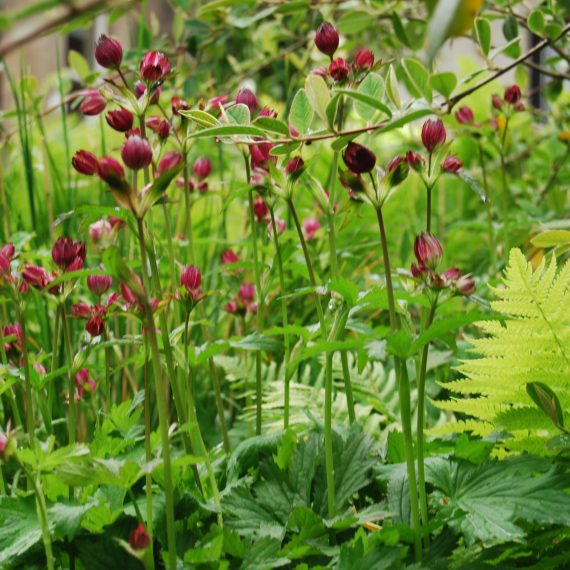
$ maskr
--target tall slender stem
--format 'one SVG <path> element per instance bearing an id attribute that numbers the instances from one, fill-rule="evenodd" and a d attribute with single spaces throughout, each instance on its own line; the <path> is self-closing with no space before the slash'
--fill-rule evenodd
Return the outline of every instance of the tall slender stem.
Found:
<path id="1" fill-rule="evenodd" d="M 29 365 L 29 359 L 27 347 L 27 335 L 26 318 L 23 311 L 18 310 L 19 314 L 19 318 L 22 330 L 22 350 L 24 365 L 25 386 L 26 396 L 26 420 L 27 430 L 30 441 L 30 447 L 34 450 L 35 444 L 35 422 L 33 402 L 33 397 Z"/>
<path id="2" fill-rule="evenodd" d="M 61 322 L 63 331 L 65 351 L 67 360 L 68 392 L 69 403 L 68 428 L 69 444 L 71 445 L 75 443 L 76 437 L 76 415 L 75 392 L 74 378 L 72 373 L 73 361 L 73 352 L 69 330 L 69 325 L 67 317 L 65 305 L 60 305 Z M 73 495 L 73 491 L 70 487 L 70 494 Z"/>
<path id="3" fill-rule="evenodd" d="M 280 244 L 279 245 L 278 231 L 273 208 L 270 208 L 270 213 L 272 228 L 272 233 L 274 244 L 279 275 L 281 294 L 281 303 L 282 325 L 285 330 L 288 324 L 287 305 L 285 297 L 285 285 L 284 274 Z M 284 429 L 289 428 L 290 404 L 290 371 L 288 366 L 290 357 L 290 343 L 289 334 L 284 330 L 284 346 L 285 344 L 284 359 Z"/>
<path id="4" fill-rule="evenodd" d="M 257 320 L 257 330 L 260 334 L 263 329 L 264 307 L 264 294 L 261 287 L 261 282 L 259 264 L 259 259 L 256 226 L 253 199 L 253 190 L 251 186 L 248 194 L 249 216 L 254 264 L 254 275 L 258 301 Z M 256 351 L 255 357 L 256 373 L 256 435 L 260 435 L 262 427 L 262 388 L 261 365 L 261 351 Z M 247 184 L 250 184 L 250 178 L 251 178 L 249 161 L 247 155 L 244 156 Z"/>
<path id="5" fill-rule="evenodd" d="M 509 228 L 510 224 L 509 207 L 509 192 L 507 182 L 507 172 L 505 156 L 506 148 L 506 143 L 509 124 L 509 119 L 507 116 L 504 129 L 501 137 L 500 154 L 502 189 L 503 222 L 503 235 L 504 259 L 508 259 L 510 244 Z"/>
<path id="6" fill-rule="evenodd" d="M 425 528 L 428 524 L 428 515 L 427 496 L 425 484 L 424 442 L 425 410 L 425 387 L 428 355 L 429 351 L 429 343 L 426 343 L 422 350 L 418 377 L 417 428 L 416 426 L 417 438 L 417 447 L 418 479 L 420 504 L 422 523 Z M 428 329 L 433 322 L 437 305 L 437 297 L 432 303 L 424 327 L 424 331 Z M 426 535 L 426 543 L 430 537 Z"/>
<path id="7" fill-rule="evenodd" d="M 490 258 L 490 271 L 493 276 L 496 270 L 496 247 L 493 223 L 492 202 L 491 203 L 490 191 L 488 183 L 487 174 L 486 163 L 484 155 L 483 147 L 480 141 L 478 142 L 479 152 L 479 160 L 482 174 L 483 186 L 487 199 L 486 208 L 488 229 Z"/>
<path id="8" fill-rule="evenodd" d="M 142 301 L 146 319 L 146 334 L 151 350 L 153 371 L 159 418 L 159 427 L 162 445 L 164 477 L 166 518 L 168 554 L 168 570 L 176 570 L 176 544 L 174 510 L 170 447 L 168 431 L 168 417 L 166 393 L 161 366 L 160 354 L 156 334 L 156 330 L 152 310 L 148 298 L 148 288 L 145 292 L 146 297 Z M 141 258 L 146 259 L 146 248 L 143 221 L 139 218 L 137 222 L 139 245 L 141 252 Z"/>
<path id="9" fill-rule="evenodd" d="M 410 496 L 412 525 L 415 537 L 415 554 L 416 560 L 421 560 L 421 554 L 420 521 L 413 446 L 411 423 L 411 405 L 410 386 L 405 359 L 395 358 L 395 370 L 398 382 L 402 429 L 404 437 L 405 453 Z M 396 312 L 387 240 L 381 207 L 376 210 L 381 242 L 387 293 L 391 330 L 396 331 L 400 329 L 400 321 Z"/>

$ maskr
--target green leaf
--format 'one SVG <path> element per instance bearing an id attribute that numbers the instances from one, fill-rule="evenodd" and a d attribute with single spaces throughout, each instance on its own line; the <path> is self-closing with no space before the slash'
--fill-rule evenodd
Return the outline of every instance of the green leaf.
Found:
<path id="1" fill-rule="evenodd" d="M 329 289 L 338 293 L 342 296 L 350 307 L 353 307 L 356 303 L 358 299 L 359 289 L 355 282 L 349 279 L 343 278 L 333 278 L 329 285 Z"/>
<path id="2" fill-rule="evenodd" d="M 300 142 L 293 142 L 285 144 L 275 145 L 270 151 L 270 155 L 275 156 L 286 156 L 291 154 L 301 147 L 302 143 Z"/>
<path id="3" fill-rule="evenodd" d="M 269 337 L 257 332 L 255 332 L 247 336 L 238 340 L 230 340 L 229 344 L 234 348 L 250 351 L 257 351 L 272 352 L 279 351 L 282 347 L 282 343 L 277 339 Z"/>
<path id="4" fill-rule="evenodd" d="M 377 99 L 369 95 L 360 92 L 347 89 L 338 89 L 337 92 L 338 93 L 345 95 L 354 99 L 373 109 L 378 110 L 386 114 L 390 117 L 392 116 L 391 109 L 390 111 L 389 107 Z"/>
<path id="5" fill-rule="evenodd" d="M 479 196 L 483 203 L 487 204 L 490 201 L 485 191 L 480 185 L 476 179 L 475 179 L 468 173 L 462 169 L 455 173 L 452 174 L 459 178 L 468 185 L 469 188 L 473 191 Z"/>
<path id="6" fill-rule="evenodd" d="M 103 263 L 109 274 L 111 275 L 119 281 L 125 283 L 139 299 L 144 299 L 146 296 L 142 285 L 137 277 L 127 264 L 121 255 L 119 249 L 115 246 L 111 246 L 103 252 Z"/>
<path id="7" fill-rule="evenodd" d="M 441 72 L 443 73 L 438 73 L 431 76 L 430 81 L 431 87 L 447 99 L 450 97 L 455 88 L 457 84 L 457 78 L 455 74 L 451 72 Z"/>
<path id="8" fill-rule="evenodd" d="M 226 116 L 229 118 L 230 122 L 239 125 L 249 125 L 251 120 L 249 108 L 244 104 L 239 103 L 227 108 L 225 111 Z"/>
<path id="9" fill-rule="evenodd" d="M 468 546 L 477 541 L 522 541 L 526 531 L 517 523 L 524 522 L 525 526 L 534 523 L 541 525 L 555 524 L 570 525 L 570 495 L 565 492 L 568 480 L 567 475 L 561 468 L 556 468 L 548 461 L 526 456 L 518 458 L 491 462 L 476 466 L 463 461 L 456 461 L 440 458 L 433 458 L 426 465 L 426 480 L 435 486 L 446 500 L 448 512 L 448 525 L 463 533 Z"/>
<path id="10" fill-rule="evenodd" d="M 384 92 L 384 82 L 381 76 L 375 73 L 368 73 L 358 88 L 358 92 L 371 98 L 377 101 L 382 99 Z M 371 120 L 374 114 L 373 110 L 367 102 L 361 102 L 357 100 L 355 103 L 355 109 L 359 116 L 368 121 Z M 388 108 L 388 116 L 391 116 L 391 112 Z"/>
<path id="11" fill-rule="evenodd" d="M 306 134 L 310 127 L 314 117 L 314 111 L 304 89 L 300 89 L 295 96 L 292 103 L 289 115 L 289 122 L 300 134 Z"/>
<path id="12" fill-rule="evenodd" d="M 526 391 L 538 408 L 544 412 L 548 416 L 555 426 L 564 431 L 564 416 L 560 402 L 560 401 L 555 392 L 548 386 L 541 382 L 532 382 L 526 384 Z"/>
<path id="13" fill-rule="evenodd" d="M 305 85 L 305 91 L 312 107 L 317 114 L 323 121 L 327 121 L 326 109 L 331 99 L 331 95 L 324 79 L 317 75 L 311 74 L 306 78 Z"/>
<path id="14" fill-rule="evenodd" d="M 428 64 L 430 64 L 447 38 L 452 25 L 456 17 L 461 4 L 461 0 L 439 0 L 430 18 L 427 29 L 426 36 L 426 47 Z"/>
<path id="15" fill-rule="evenodd" d="M 570 231 L 566 230 L 547 230 L 539 234 L 531 239 L 531 243 L 536 247 L 547 248 L 552 247 L 556 247 L 570 244 Z"/>
<path id="16" fill-rule="evenodd" d="M 281 121 L 277 119 L 270 117 L 258 117 L 253 121 L 254 126 L 258 126 L 267 131 L 280 134 L 289 137 L 289 130 L 287 125 Z"/>
<path id="17" fill-rule="evenodd" d="M 224 137 L 243 136 L 248 137 L 252 136 L 265 138 L 265 131 L 259 128 L 249 125 L 230 125 L 226 126 L 218 126 L 197 131 L 189 135 L 190 138 L 205 138 Z"/>
<path id="18" fill-rule="evenodd" d="M 432 100 L 432 91 L 430 87 L 430 79 L 428 70 L 417 60 L 409 58 L 402 58 L 402 67 L 408 80 L 407 84 L 412 94 L 416 97 L 424 97 L 430 104 Z"/>
<path id="19" fill-rule="evenodd" d="M 204 111 L 200 110 L 180 110 L 179 114 L 185 117 L 190 119 L 199 125 L 207 128 L 216 126 L 220 125 L 219 121 L 212 115 Z"/>
<path id="20" fill-rule="evenodd" d="M 69 67 L 75 71 L 81 79 L 84 79 L 93 73 L 90 66 L 86 59 L 78 52 L 74 50 L 70 50 L 68 54 L 68 59 Z"/>
<path id="21" fill-rule="evenodd" d="M 174 167 L 162 173 L 156 178 L 155 178 L 150 187 L 146 192 L 140 203 L 139 210 L 139 215 L 143 216 L 163 195 L 172 181 L 177 177 L 184 167 L 182 162 Z"/>
<path id="22" fill-rule="evenodd" d="M 477 17 L 475 20 L 475 31 L 476 39 L 484 55 L 487 56 L 489 53 L 491 45 L 491 26 L 487 18 Z"/>
<path id="23" fill-rule="evenodd" d="M 398 87 L 398 82 L 395 70 L 392 64 L 390 64 L 386 77 L 386 92 L 389 98 L 392 102 L 396 108 L 401 109 L 402 105 L 401 99 Z"/>
<path id="24" fill-rule="evenodd" d="M 519 36 L 518 26 L 516 18 L 510 13 L 504 20 L 502 29 L 504 37 L 507 41 L 511 41 Z"/>
<path id="25" fill-rule="evenodd" d="M 543 11 L 539 7 L 531 11 L 527 19 L 527 24 L 531 32 L 537 35 L 539 35 L 544 31 L 545 27 L 545 20 Z"/>
<path id="26" fill-rule="evenodd" d="M 0 567 L 7 568 L 16 566 L 17 559 L 37 544 L 41 538 L 41 532 L 37 516 L 35 497 L 33 496 L 19 498 L 4 496 L 0 498 Z"/>

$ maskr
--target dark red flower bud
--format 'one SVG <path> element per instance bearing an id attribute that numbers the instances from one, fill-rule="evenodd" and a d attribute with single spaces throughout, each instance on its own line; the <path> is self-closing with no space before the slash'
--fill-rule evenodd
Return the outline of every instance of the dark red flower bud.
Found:
<path id="1" fill-rule="evenodd" d="M 10 275 L 11 273 L 11 263 L 9 258 L 4 255 L 0 253 L 0 275 L 1 275 L 5 277 Z"/>
<path id="2" fill-rule="evenodd" d="M 92 313 L 91 307 L 85 303 L 78 303 L 71 306 L 71 316 L 75 318 L 80 318 L 85 319 L 90 317 Z"/>
<path id="3" fill-rule="evenodd" d="M 388 166 L 386 175 L 383 181 L 391 188 L 392 188 L 402 183 L 408 175 L 409 171 L 409 165 L 405 156 L 396 156 L 391 161 Z"/>
<path id="4" fill-rule="evenodd" d="M 411 267 L 411 272 L 413 277 L 417 279 L 422 279 L 424 276 L 428 271 L 427 266 L 426 268 L 423 264 L 419 263 L 420 264 L 412 264 Z"/>
<path id="5" fill-rule="evenodd" d="M 193 172 L 196 177 L 200 180 L 202 180 L 206 178 L 210 175 L 211 171 L 211 161 L 204 157 L 200 157 L 193 163 Z"/>
<path id="6" fill-rule="evenodd" d="M 29 264 L 26 264 L 22 271 L 22 277 L 27 284 L 34 287 L 42 289 L 46 286 L 50 279 L 46 270 L 41 267 Z"/>
<path id="7" fill-rule="evenodd" d="M 123 49 L 120 42 L 103 34 L 97 40 L 94 53 L 97 63 L 101 66 L 108 69 L 115 69 L 119 68 L 122 62 L 123 53 Z"/>
<path id="8" fill-rule="evenodd" d="M 290 159 L 285 167 L 285 174 L 290 175 L 296 172 L 301 171 L 304 167 L 304 160 L 300 157 L 294 157 Z"/>
<path id="9" fill-rule="evenodd" d="M 179 164 L 182 160 L 181 154 L 174 150 L 173 150 L 166 153 L 165 154 L 160 161 L 157 169 L 159 173 L 165 172 L 173 168 Z"/>
<path id="10" fill-rule="evenodd" d="M 463 165 L 462 161 L 458 159 L 455 155 L 451 155 L 446 157 L 443 161 L 441 165 L 442 170 L 449 173 L 456 173 L 461 169 Z"/>
<path id="11" fill-rule="evenodd" d="M 409 166 L 416 171 L 421 169 L 426 159 L 419 153 L 414 151 L 406 151 L 406 160 Z"/>
<path id="12" fill-rule="evenodd" d="M 98 161 L 95 155 L 89 151 L 83 150 L 78 150 L 75 154 L 72 159 L 72 165 L 75 170 L 80 173 L 89 176 L 93 175 L 97 172 L 98 168 Z"/>
<path id="13" fill-rule="evenodd" d="M 516 105 L 520 100 L 522 95 L 521 90 L 518 85 L 511 85 L 505 89 L 504 96 L 504 100 L 508 103 L 512 105 Z"/>
<path id="14" fill-rule="evenodd" d="M 331 57 L 337 49 L 339 44 L 339 34 L 334 26 L 328 22 L 323 22 L 317 29 L 315 37 L 315 45 L 322 53 Z"/>
<path id="15" fill-rule="evenodd" d="M 137 550 L 141 550 L 147 548 L 150 543 L 150 538 L 143 524 L 139 523 L 135 530 L 132 531 L 129 536 L 129 543 L 133 549 Z"/>
<path id="16" fill-rule="evenodd" d="M 503 103 L 502 99 L 496 94 L 492 94 L 492 106 L 497 110 L 501 110 L 502 108 Z"/>
<path id="17" fill-rule="evenodd" d="M 221 106 L 227 105 L 229 99 L 227 95 L 220 95 L 208 100 L 205 107 L 205 111 L 219 111 Z"/>
<path id="18" fill-rule="evenodd" d="M 232 300 L 227 303 L 224 308 L 225 308 L 226 312 L 230 313 L 231 314 L 236 313 L 238 310 L 238 305 L 236 301 Z"/>
<path id="19" fill-rule="evenodd" d="M 456 283 L 456 287 L 457 291 L 464 295 L 468 296 L 472 295 L 475 291 L 475 281 L 471 277 L 467 275 L 463 275 L 457 279 Z"/>
<path id="20" fill-rule="evenodd" d="M 250 89 L 244 88 L 239 91 L 236 97 L 235 102 L 237 104 L 242 104 L 246 105 L 249 109 L 252 114 L 258 109 L 258 101 L 256 96 Z"/>
<path id="21" fill-rule="evenodd" d="M 115 159 L 113 157 L 105 156 L 98 161 L 98 174 L 101 179 L 110 184 L 124 179 L 125 174 L 122 165 Z"/>
<path id="22" fill-rule="evenodd" d="M 171 100 L 171 107 L 173 115 L 178 115 L 180 110 L 188 110 L 191 108 L 190 107 L 187 102 L 183 100 L 179 97 L 172 97 Z"/>
<path id="23" fill-rule="evenodd" d="M 450 268 L 443 273 L 442 276 L 444 280 L 444 281 L 451 282 L 455 281 L 461 277 L 461 273 L 459 269 L 454 267 L 455 268 Z"/>
<path id="24" fill-rule="evenodd" d="M 84 265 L 84 260 L 79 257 L 76 257 L 69 266 L 65 268 L 65 271 L 68 272 L 77 271 L 82 269 Z"/>
<path id="25" fill-rule="evenodd" d="M 302 224 L 303 230 L 306 240 L 312 240 L 315 236 L 316 232 L 322 227 L 318 219 L 311 217 L 305 219 Z"/>
<path id="26" fill-rule="evenodd" d="M 204 181 L 200 182 L 199 182 L 197 186 L 199 192 L 202 193 L 206 193 L 208 190 L 208 183 Z"/>
<path id="27" fill-rule="evenodd" d="M 129 307 L 137 303 L 138 299 L 134 293 L 128 286 L 121 282 L 119 285 L 122 297 L 127 305 Z"/>
<path id="28" fill-rule="evenodd" d="M 150 82 L 160 81 L 170 70 L 170 64 L 167 58 L 163 53 L 155 51 L 150 51 L 145 53 L 140 64 L 140 73 L 143 78 Z"/>
<path id="29" fill-rule="evenodd" d="M 0 254 L 6 257 L 11 260 L 15 255 L 15 247 L 13 243 L 9 242 L 0 248 Z"/>
<path id="30" fill-rule="evenodd" d="M 372 171 L 376 163 L 376 157 L 373 152 L 364 146 L 357 143 L 352 142 L 347 145 L 343 155 L 343 159 L 350 171 L 356 174 L 366 173 Z"/>
<path id="31" fill-rule="evenodd" d="M 145 84 L 140 81 L 136 81 L 134 88 L 134 92 L 137 99 L 139 99 L 146 94 L 147 88 Z M 150 100 L 150 104 L 157 104 L 159 100 L 162 89 L 159 85 L 158 87 L 155 87 L 151 93 Z"/>
<path id="32" fill-rule="evenodd" d="M 256 294 L 256 290 L 253 284 L 244 283 L 240 287 L 238 291 L 238 296 L 243 305 L 247 307 L 254 299 Z"/>
<path id="33" fill-rule="evenodd" d="M 14 323 L 14 324 L 3 326 L 2 333 L 5 341 L 7 337 L 15 337 L 14 339 L 7 342 L 6 341 L 4 347 L 9 356 L 13 356 L 18 353 L 22 351 L 23 345 L 23 329 L 19 323 Z"/>
<path id="34" fill-rule="evenodd" d="M 420 264 L 425 266 L 432 270 L 436 269 L 441 261 L 443 254 L 442 246 L 435 236 L 425 232 L 423 232 L 415 238 L 414 251 L 416 258 Z"/>
<path id="35" fill-rule="evenodd" d="M 470 107 L 464 106 L 456 111 L 455 116 L 457 120 L 460 124 L 473 125 L 474 121 L 474 116 L 473 112 Z"/>
<path id="36" fill-rule="evenodd" d="M 236 263 L 238 262 L 238 257 L 234 251 L 230 250 L 225 250 L 220 254 L 221 263 L 224 265 Z"/>
<path id="37" fill-rule="evenodd" d="M 430 154 L 439 146 L 444 144 L 446 140 L 446 131 L 443 123 L 440 119 L 434 120 L 429 119 L 423 124 L 421 136 L 424 146 Z"/>
<path id="38" fill-rule="evenodd" d="M 106 116 L 106 120 L 110 127 L 117 131 L 122 132 L 126 132 L 132 129 L 133 123 L 134 118 L 132 113 L 128 109 L 121 108 L 121 109 L 108 112 Z"/>
<path id="39" fill-rule="evenodd" d="M 115 216 L 110 216 L 109 215 L 108 220 L 113 230 L 115 227 L 119 230 L 125 227 L 126 223 L 123 219 Z"/>
<path id="40" fill-rule="evenodd" d="M 265 221 L 269 213 L 269 209 L 265 201 L 261 198 L 256 198 L 253 203 L 253 210 L 258 222 L 262 222 Z"/>
<path id="41" fill-rule="evenodd" d="M 87 331 L 91 336 L 96 337 L 102 335 L 105 329 L 105 324 L 103 319 L 99 316 L 93 316 L 87 320 L 85 327 Z"/>
<path id="42" fill-rule="evenodd" d="M 130 136 L 122 147 L 121 156 L 125 165 L 133 170 L 139 170 L 150 165 L 152 161 L 152 151 L 147 140 L 137 136 Z"/>
<path id="43" fill-rule="evenodd" d="M 79 107 L 80 112 L 88 116 L 94 116 L 98 115 L 105 109 L 106 105 L 106 99 L 101 95 L 99 91 L 95 90 L 89 90 L 85 95 Z"/>
<path id="44" fill-rule="evenodd" d="M 89 391 L 94 392 L 96 388 L 96 384 L 94 379 L 90 375 L 89 370 L 85 368 L 80 368 L 76 374 L 74 382 L 76 387 L 79 391 L 81 396 L 83 395 L 83 391 L 87 388 Z"/>
<path id="45" fill-rule="evenodd" d="M 180 283 L 186 290 L 191 296 L 194 293 L 199 290 L 201 283 L 201 274 L 200 269 L 193 265 L 189 265 L 184 267 L 181 273 L 180 279 Z"/>
<path id="46" fill-rule="evenodd" d="M 348 63 L 342 58 L 337 58 L 330 63 L 329 67 L 329 71 L 332 78 L 338 83 L 345 81 L 348 77 L 350 70 Z"/>
<path id="47" fill-rule="evenodd" d="M 276 161 L 277 157 L 270 154 L 270 152 L 273 147 L 272 143 L 261 143 L 250 146 L 251 165 L 253 169 L 265 169 L 269 161 Z"/>
<path id="48" fill-rule="evenodd" d="M 267 106 L 264 106 L 261 110 L 259 114 L 260 117 L 263 117 L 276 118 L 278 113 Z"/>
<path id="49" fill-rule="evenodd" d="M 372 51 L 366 48 L 360 48 L 357 52 L 354 59 L 353 67 L 355 71 L 367 70 L 372 68 L 374 64 L 374 55 Z"/>
<path id="50" fill-rule="evenodd" d="M 52 248 L 52 258 L 56 265 L 61 268 L 67 268 L 73 263 L 77 256 L 77 244 L 68 237 L 61 237 L 57 239 Z"/>
<path id="51" fill-rule="evenodd" d="M 111 287 L 112 283 L 112 277 L 107 275 L 91 275 L 87 277 L 87 284 L 90 291 L 99 296 L 103 295 Z"/>

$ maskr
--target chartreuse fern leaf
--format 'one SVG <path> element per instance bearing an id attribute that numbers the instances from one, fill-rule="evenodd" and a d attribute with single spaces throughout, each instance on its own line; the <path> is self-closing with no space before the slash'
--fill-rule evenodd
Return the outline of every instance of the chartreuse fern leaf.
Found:
<path id="1" fill-rule="evenodd" d="M 526 391 L 527 383 L 540 382 L 546 385 L 557 395 L 567 426 L 570 406 L 570 261 L 558 270 L 555 257 L 547 264 L 543 261 L 535 271 L 518 249 L 512 249 L 502 286 L 492 288 L 495 299 L 491 304 L 493 310 L 505 316 L 505 322 L 487 321 L 478 324 L 485 334 L 483 338 L 471 340 L 472 350 L 478 357 L 464 361 L 458 368 L 465 378 L 444 385 L 447 389 L 456 394 L 457 398 L 433 404 L 443 409 L 465 415 L 468 419 L 455 421 L 432 431 L 440 434 L 469 431 L 481 436 L 495 432 L 500 434 L 498 453 L 525 451 L 545 454 L 547 441 L 561 433 L 545 413 L 536 406 Z"/>

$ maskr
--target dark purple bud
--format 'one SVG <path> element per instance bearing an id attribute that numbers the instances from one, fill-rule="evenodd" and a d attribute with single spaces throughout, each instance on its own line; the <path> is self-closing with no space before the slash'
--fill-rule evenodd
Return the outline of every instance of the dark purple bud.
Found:
<path id="1" fill-rule="evenodd" d="M 90 291 L 99 296 L 103 295 L 111 287 L 112 283 L 112 277 L 107 275 L 91 275 L 87 277 L 87 284 Z"/>
<path id="2" fill-rule="evenodd" d="M 439 146 L 444 144 L 446 140 L 446 131 L 443 123 L 440 119 L 434 120 L 429 119 L 423 124 L 421 136 L 424 146 L 430 154 Z"/>
<path id="3" fill-rule="evenodd" d="M 101 179 L 110 184 L 117 182 L 125 178 L 124 170 L 121 164 L 115 159 L 113 157 L 105 156 L 98 161 L 98 174 Z"/>
<path id="4" fill-rule="evenodd" d="M 249 109 L 252 114 L 258 109 L 258 101 L 256 96 L 251 90 L 247 89 L 243 89 L 238 92 L 235 100 L 236 104 L 242 104 L 246 105 Z"/>
<path id="5" fill-rule="evenodd" d="M 96 90 L 89 90 L 85 95 L 79 107 L 80 112 L 88 116 L 94 116 L 98 115 L 105 109 L 106 105 L 106 99 L 102 96 L 100 92 Z"/>
<path id="6" fill-rule="evenodd" d="M 103 67 L 109 69 L 118 69 L 121 65 L 123 54 L 123 49 L 120 42 L 107 36 L 103 33 L 96 42 L 94 55 L 98 64 Z"/>
<path id="7" fill-rule="evenodd" d="M 318 49 L 324 54 L 332 57 L 339 45 L 339 35 L 335 27 L 328 22 L 323 22 L 317 29 L 315 37 L 315 43 Z"/>
<path id="8" fill-rule="evenodd" d="M 505 89 L 504 96 L 504 100 L 508 103 L 512 105 L 516 105 L 520 100 L 522 95 L 521 90 L 518 85 L 511 85 Z"/>
<path id="9" fill-rule="evenodd" d="M 329 67 L 329 71 L 332 78 L 338 83 L 344 82 L 349 76 L 350 70 L 348 63 L 342 58 L 337 58 L 330 63 Z"/>
<path id="10" fill-rule="evenodd" d="M 106 116 L 106 120 L 110 127 L 119 132 L 126 132 L 132 129 L 133 123 L 134 118 L 132 113 L 128 109 L 121 108 L 121 109 L 108 112 Z"/>
<path id="11" fill-rule="evenodd" d="M 182 155 L 177 151 L 173 150 L 166 153 L 165 154 L 160 161 L 157 169 L 159 173 L 165 172 L 173 168 L 179 164 L 182 160 Z"/>
<path id="12" fill-rule="evenodd" d="M 148 142 L 144 139 L 138 136 L 130 136 L 122 147 L 121 156 L 125 165 L 133 170 L 139 170 L 148 166 L 149 166 L 152 161 L 152 152 Z"/>
<path id="13" fill-rule="evenodd" d="M 460 124 L 470 125 L 474 125 L 474 116 L 473 112 L 470 107 L 464 106 L 456 111 L 455 116 L 457 120 Z"/>
<path id="14" fill-rule="evenodd" d="M 356 174 L 366 173 L 372 171 L 376 163 L 376 158 L 373 152 L 364 146 L 357 143 L 352 142 L 347 145 L 343 155 L 343 159 L 350 171 Z"/>
<path id="15" fill-rule="evenodd" d="M 294 157 L 290 159 L 285 167 L 285 172 L 287 175 L 291 175 L 302 170 L 304 167 L 304 160 L 300 157 Z"/>
<path id="16" fill-rule="evenodd" d="M 161 80 L 170 70 L 170 64 L 167 58 L 163 53 L 155 51 L 151 51 L 144 54 L 140 64 L 140 74 L 146 81 L 153 82 Z"/>
<path id="17" fill-rule="evenodd" d="M 85 175 L 92 176 L 97 172 L 98 168 L 98 161 L 95 155 L 88 151 L 84 150 L 78 150 L 75 154 L 72 159 L 72 165 L 75 170 L 80 173 Z"/>
<path id="18" fill-rule="evenodd" d="M 422 232 L 419 236 L 416 237 L 414 245 L 414 251 L 416 258 L 420 264 L 427 267 L 432 270 L 436 269 L 441 261 L 443 254 L 442 246 L 435 236 L 426 232 Z"/>
<path id="19" fill-rule="evenodd" d="M 211 161 L 204 157 L 200 157 L 193 163 L 193 172 L 196 177 L 200 180 L 202 180 L 206 178 L 210 175 L 211 171 Z"/>
<path id="20" fill-rule="evenodd" d="M 357 52 L 354 59 L 353 67 L 355 71 L 368 70 L 372 68 L 374 64 L 374 55 L 372 51 L 366 48 L 360 48 Z"/>
<path id="21" fill-rule="evenodd" d="M 441 165 L 442 170 L 449 173 L 456 173 L 461 169 L 463 165 L 462 161 L 458 159 L 455 155 L 451 155 L 446 157 L 443 161 Z"/>

